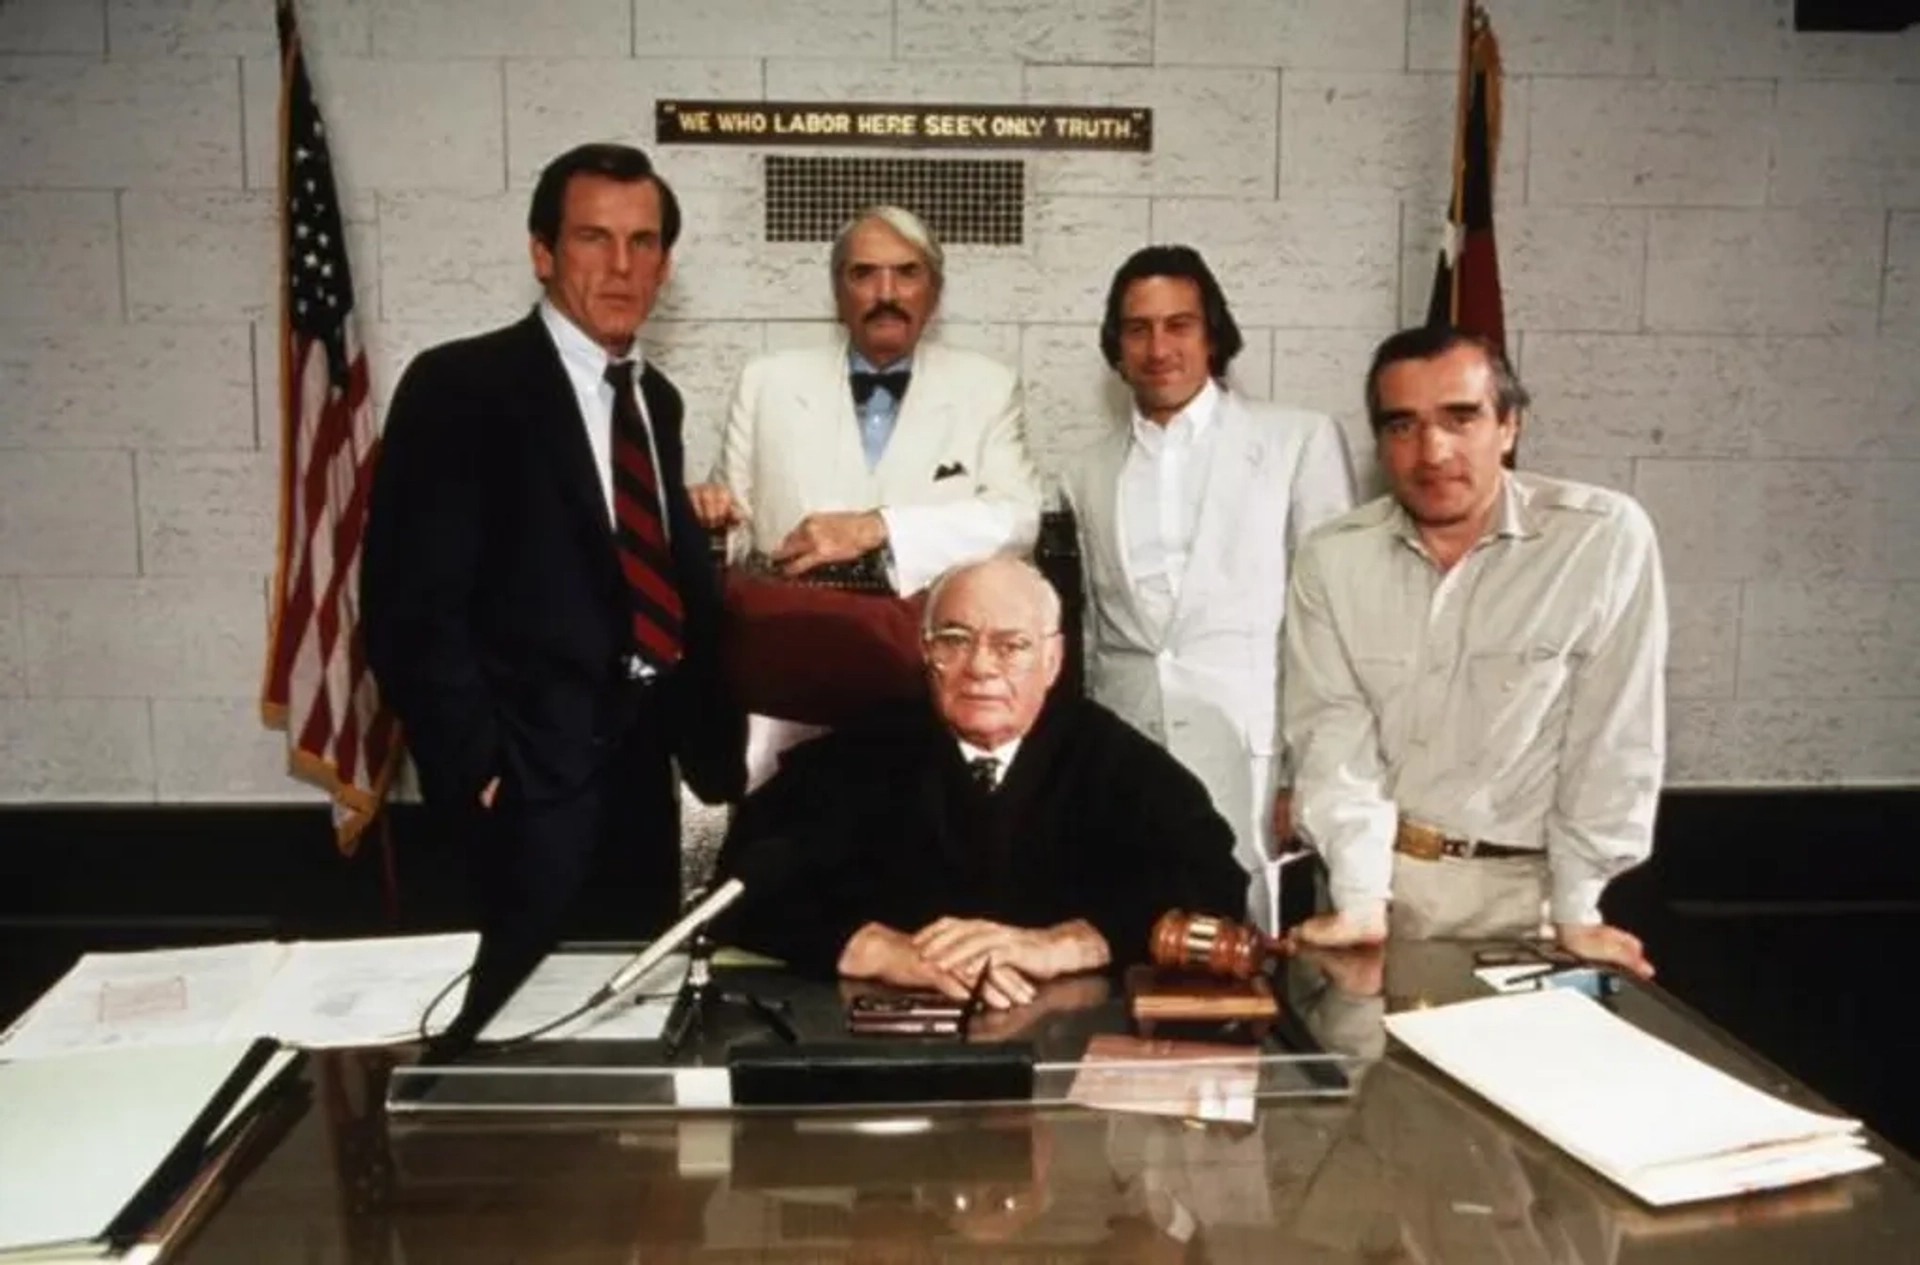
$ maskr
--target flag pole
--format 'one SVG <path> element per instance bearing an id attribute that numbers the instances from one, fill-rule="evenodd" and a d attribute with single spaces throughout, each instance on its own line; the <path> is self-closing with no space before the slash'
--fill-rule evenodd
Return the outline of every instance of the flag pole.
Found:
<path id="1" fill-rule="evenodd" d="M 1457 74 L 1449 214 L 1450 234 L 1464 221 L 1464 186 L 1467 158 L 1467 132 L 1472 90 L 1472 44 L 1475 18 L 1478 7 L 1477 0 L 1462 0 L 1458 39 Z M 1449 325 L 1457 325 L 1459 320 L 1459 268 L 1457 256 L 1463 244 L 1457 241 L 1448 243 L 1447 249 L 1456 259 L 1450 282 L 1447 317 Z"/>
<path id="2" fill-rule="evenodd" d="M 277 414 L 273 422 L 280 452 L 274 575 L 260 699 L 261 720 L 270 728 L 285 728 L 289 710 L 276 683 L 281 676 L 280 659 L 288 574 L 289 541 L 292 529 L 294 465 L 293 445 L 288 435 L 292 406 L 292 365 L 289 332 L 291 320 L 289 291 L 284 274 L 289 248 L 289 221 L 283 210 L 276 216 L 278 235 L 276 336 L 278 369 Z M 276 22 L 280 57 L 275 189 L 285 188 L 290 117 L 289 75 L 298 36 L 291 0 L 276 0 Z"/>
<path id="3" fill-rule="evenodd" d="M 293 0 L 276 0 L 281 73 L 278 179 L 279 221 L 280 498 L 267 665 L 260 704 L 264 721 L 288 734 L 290 773 L 326 789 L 333 810 L 336 846 L 349 855 L 381 805 L 398 764 L 401 734 L 367 667 L 360 638 L 355 581 L 378 442 L 365 349 L 359 338 L 346 231 L 326 130 L 309 80 Z"/>

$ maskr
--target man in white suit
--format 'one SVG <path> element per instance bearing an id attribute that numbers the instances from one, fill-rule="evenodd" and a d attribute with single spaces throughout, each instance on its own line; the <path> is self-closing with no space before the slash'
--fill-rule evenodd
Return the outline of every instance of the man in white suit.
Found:
<path id="1" fill-rule="evenodd" d="M 1218 282 L 1197 252 L 1185 246 L 1152 246 L 1136 252 L 1114 276 L 1101 333 L 1102 351 L 1134 394 L 1130 422 L 1091 448 L 1066 476 L 1088 582 L 1087 671 L 1091 694 L 1165 746 L 1206 784 L 1216 808 L 1235 827 L 1237 860 L 1250 873 L 1249 917 L 1269 932 L 1277 931 L 1279 851 L 1292 836 L 1288 768 L 1278 720 L 1289 556 L 1308 530 L 1352 507 L 1353 476 L 1339 429 L 1327 415 L 1252 401 L 1225 386 L 1226 371 L 1243 343 Z"/>
<path id="2" fill-rule="evenodd" d="M 840 231 L 831 253 L 831 274 L 843 336 L 823 346 L 771 353 L 752 360 L 741 375 L 730 410 L 716 481 L 691 489 L 697 513 L 711 529 L 746 524 L 753 547 L 793 575 L 882 551 L 898 592 L 910 596 L 952 566 L 1003 550 L 1029 550 L 1037 534 L 1042 485 L 1026 445 L 1019 379 L 1012 370 L 979 353 L 920 341 L 944 288 L 944 251 L 921 220 L 904 209 L 882 206 L 862 211 Z"/>
<path id="3" fill-rule="evenodd" d="M 943 293 L 944 251 L 927 226 L 909 210 L 882 205 L 859 212 L 835 237 L 829 266 L 842 335 L 825 345 L 758 356 L 743 371 L 732 401 L 715 481 L 689 489 L 695 512 L 711 531 L 744 526 L 752 550 L 795 577 L 829 564 L 876 561 L 903 597 L 918 592 L 951 567 L 1007 550 L 1028 551 L 1037 537 L 1043 489 L 1025 440 L 1022 397 L 1016 372 L 982 354 L 921 340 Z M 749 728 L 749 782 L 756 785 L 772 774 L 779 751 L 818 731 L 812 727 L 755 716 Z"/>

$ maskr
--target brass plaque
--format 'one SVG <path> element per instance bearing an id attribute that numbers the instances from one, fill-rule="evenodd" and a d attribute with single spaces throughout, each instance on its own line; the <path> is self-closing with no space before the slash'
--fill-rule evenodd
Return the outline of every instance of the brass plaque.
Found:
<path id="1" fill-rule="evenodd" d="M 1065 150 L 1151 152 L 1152 110 L 1144 108 L 1033 105 L 1023 106 L 815 103 L 663 99 L 656 102 L 657 143 L 726 145 Z"/>

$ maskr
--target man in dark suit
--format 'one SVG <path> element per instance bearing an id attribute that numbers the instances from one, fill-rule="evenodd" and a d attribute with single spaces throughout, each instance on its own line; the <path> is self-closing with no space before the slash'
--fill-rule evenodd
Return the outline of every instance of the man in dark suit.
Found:
<path id="1" fill-rule="evenodd" d="M 802 865 L 782 898 L 754 900 L 721 928 L 721 938 L 782 957 L 796 969 L 941 991 L 958 999 L 987 968 L 986 1001 L 1002 1008 L 1031 1001 L 1041 980 L 1145 959 L 1152 922 L 1170 907 L 1237 917 L 1245 908 L 1247 877 L 1233 859 L 1234 836 L 1198 780 L 1163 749 L 1091 700 L 1047 697 L 1062 663 L 1059 597 L 1031 565 L 1002 556 L 959 568 L 937 582 L 929 598 L 924 647 L 932 703 L 886 723 L 844 729 L 790 751 L 779 774 L 744 803 L 722 853 L 722 871 L 745 869 L 758 849 L 790 850 Z"/>
<path id="2" fill-rule="evenodd" d="M 582 886 L 618 885 L 624 910 L 616 932 L 647 935 L 672 919 L 679 906 L 679 813 L 672 757 L 703 799 L 731 798 L 743 783 L 744 721 L 724 703 L 714 662 L 719 610 L 705 537 L 684 494 L 681 396 L 657 369 L 643 365 L 635 336 L 668 276 L 681 216 L 673 192 L 638 149 L 595 143 L 562 154 L 542 172 L 529 207 L 530 256 L 546 294 L 534 312 L 507 328 L 432 348 L 413 359 L 392 398 L 374 483 L 362 575 L 362 615 L 369 660 L 384 695 L 399 713 L 426 800 L 473 848 L 483 938 L 454 1038 L 472 1036 L 554 943 Z"/>

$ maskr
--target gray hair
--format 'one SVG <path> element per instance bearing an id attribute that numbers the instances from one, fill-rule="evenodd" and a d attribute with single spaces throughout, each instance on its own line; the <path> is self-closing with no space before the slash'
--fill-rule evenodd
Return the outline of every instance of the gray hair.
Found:
<path id="1" fill-rule="evenodd" d="M 981 559 L 955 565 L 940 574 L 929 587 L 922 619 L 922 637 L 930 636 L 936 627 L 935 614 L 944 592 L 952 582 L 979 570 L 1006 568 L 1012 570 L 1030 590 L 1039 606 L 1044 632 L 1050 635 L 1061 630 L 1062 604 L 1059 593 L 1041 571 L 1025 558 L 1015 553 L 1003 552 Z"/>
<path id="2" fill-rule="evenodd" d="M 837 290 L 847 258 L 850 236 L 862 223 L 878 220 L 899 235 L 923 257 L 931 275 L 936 293 L 944 289 L 944 251 L 935 235 L 918 215 L 900 206 L 880 204 L 868 206 L 858 211 L 839 230 L 832 245 L 829 263 L 831 281 Z"/>

